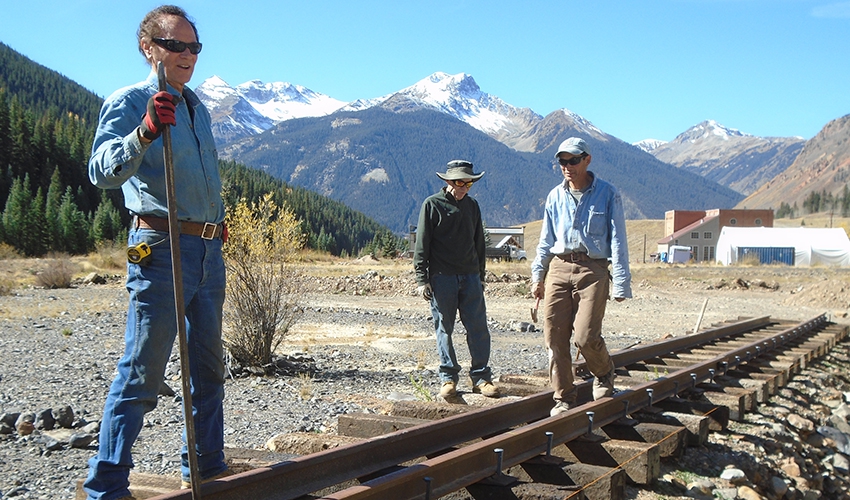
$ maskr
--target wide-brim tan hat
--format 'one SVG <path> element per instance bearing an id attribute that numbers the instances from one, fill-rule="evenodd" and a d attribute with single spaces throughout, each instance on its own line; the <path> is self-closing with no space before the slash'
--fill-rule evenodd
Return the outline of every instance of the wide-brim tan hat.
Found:
<path id="1" fill-rule="evenodd" d="M 474 173 L 474 168 L 471 162 L 463 160 L 453 160 L 447 163 L 447 169 L 445 173 L 436 172 L 437 176 L 446 181 L 465 179 L 469 179 L 476 181 L 482 177 L 486 172 Z"/>

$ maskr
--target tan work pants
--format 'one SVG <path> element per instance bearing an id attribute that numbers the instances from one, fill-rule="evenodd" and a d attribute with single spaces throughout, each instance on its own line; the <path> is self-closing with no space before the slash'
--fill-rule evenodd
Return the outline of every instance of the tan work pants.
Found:
<path id="1" fill-rule="evenodd" d="M 607 260 L 587 260 L 580 262 L 568 262 L 556 256 L 550 263 L 545 282 L 544 307 L 544 340 L 549 359 L 549 374 L 555 401 L 574 402 L 576 397 L 571 356 L 571 336 L 575 335 L 574 342 L 580 349 L 586 361 L 588 370 L 596 376 L 606 375 L 614 368 L 602 335 L 602 324 L 609 292 L 609 276 Z"/>

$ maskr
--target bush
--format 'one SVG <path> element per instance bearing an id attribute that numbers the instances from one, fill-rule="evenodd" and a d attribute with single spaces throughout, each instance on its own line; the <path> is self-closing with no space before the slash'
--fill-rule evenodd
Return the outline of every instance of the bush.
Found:
<path id="1" fill-rule="evenodd" d="M 98 269 L 125 269 L 127 261 L 127 247 L 125 238 L 124 242 L 104 240 L 97 244 L 95 252 L 89 256 L 89 261 Z"/>
<path id="2" fill-rule="evenodd" d="M 36 274 L 36 284 L 45 288 L 51 289 L 64 288 L 70 288 L 72 278 L 74 271 L 74 267 L 68 255 L 60 255 L 47 260 L 46 268 Z"/>
<path id="3" fill-rule="evenodd" d="M 226 326 L 224 337 L 225 345 L 235 360 L 245 366 L 266 366 L 271 364 L 273 354 L 302 311 L 296 300 L 298 290 L 291 284 L 293 273 L 287 266 L 304 243 L 304 236 L 300 232 L 300 224 L 292 212 L 285 207 L 278 209 L 269 194 L 260 201 L 250 206 L 243 200 L 229 211 L 227 221 L 230 238 L 224 246 L 224 255 L 228 276 L 227 306 L 223 312 Z"/>
<path id="4" fill-rule="evenodd" d="M 4 242 L 0 243 L 0 260 L 15 259 L 24 257 L 16 250 L 14 246 Z"/>

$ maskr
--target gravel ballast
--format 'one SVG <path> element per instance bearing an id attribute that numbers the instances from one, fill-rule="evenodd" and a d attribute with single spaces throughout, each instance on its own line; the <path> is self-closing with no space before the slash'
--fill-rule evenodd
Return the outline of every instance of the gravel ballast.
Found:
<path id="1" fill-rule="evenodd" d="M 298 301 L 303 314 L 280 349 L 282 368 L 272 375 L 257 375 L 231 364 L 233 377 L 226 382 L 225 441 L 230 448 L 263 449 L 270 438 L 283 432 L 334 433 L 339 413 L 382 412 L 388 401 L 399 398 L 421 398 L 420 389 L 438 394 L 435 345 L 427 304 L 413 295 L 412 273 L 382 274 L 381 268 L 360 265 L 344 276 L 331 278 L 302 277 Z M 0 498 L 42 499 L 71 498 L 96 449 L 97 424 L 116 363 L 122 352 L 126 295 L 121 276 L 113 276 L 101 285 L 77 283 L 72 289 L 50 290 L 24 287 L 0 298 L 0 457 Z M 839 452 L 790 424 L 792 414 L 811 421 L 815 428 L 836 423 L 830 419 L 850 391 L 848 354 L 845 350 L 829 357 L 827 367 L 809 369 L 810 373 L 751 416 L 743 426 L 715 434 L 703 449 L 690 449 L 678 464 L 665 464 L 667 475 L 651 490 L 630 489 L 631 498 L 684 497 L 687 492 L 675 481 L 677 466 L 688 466 L 689 473 L 712 478 L 717 484 L 728 485 L 720 476 L 726 466 L 738 465 L 754 489 L 767 498 L 806 498 L 806 491 L 821 491 L 825 498 L 841 498 L 835 488 L 847 485 Z M 844 275 L 827 269 L 789 270 L 776 288 L 774 269 L 713 269 L 694 277 L 687 268 L 658 270 L 635 270 L 634 299 L 609 303 L 604 336 L 612 350 L 692 331 L 708 298 L 701 326 L 742 316 L 770 316 L 803 321 L 826 311 L 835 322 L 845 321 L 850 287 Z M 526 295 L 528 275 L 490 275 L 487 282 L 487 302 L 493 345 L 491 364 L 495 375 L 536 373 L 548 366 L 540 331 L 529 331 L 531 299 Z M 134 447 L 135 471 L 178 477 L 182 409 L 177 348 L 168 367 L 167 384 L 177 394 L 161 396 Z M 809 484 L 802 488 L 781 466 L 803 462 L 799 478 L 808 477 Z M 469 364 L 460 324 L 455 341 L 462 366 Z M 72 418 L 49 431 L 45 428 L 55 416 L 66 419 L 70 408 Z M 24 435 L 17 428 L 31 415 L 32 433 Z M 789 487 L 781 496 L 776 478 Z M 469 390 L 468 379 L 461 378 L 460 390 Z"/>

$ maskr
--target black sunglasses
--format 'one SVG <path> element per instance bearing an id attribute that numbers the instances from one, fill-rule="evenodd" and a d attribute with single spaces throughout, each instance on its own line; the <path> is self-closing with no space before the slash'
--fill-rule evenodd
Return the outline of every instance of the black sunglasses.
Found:
<path id="1" fill-rule="evenodd" d="M 178 53 L 182 53 L 188 48 L 191 54 L 196 55 L 200 53 L 202 49 L 202 44 L 199 42 L 184 42 L 174 39 L 152 38 L 153 42 L 171 52 Z"/>
<path id="2" fill-rule="evenodd" d="M 470 180 L 472 181 L 452 180 L 454 181 L 450 181 L 457 187 L 464 187 L 471 188 L 475 181 Z"/>
<path id="3" fill-rule="evenodd" d="M 583 159 L 587 157 L 586 153 L 582 155 L 568 159 L 558 158 L 558 163 L 562 166 L 567 166 L 569 165 L 574 166 L 579 164 Z"/>

